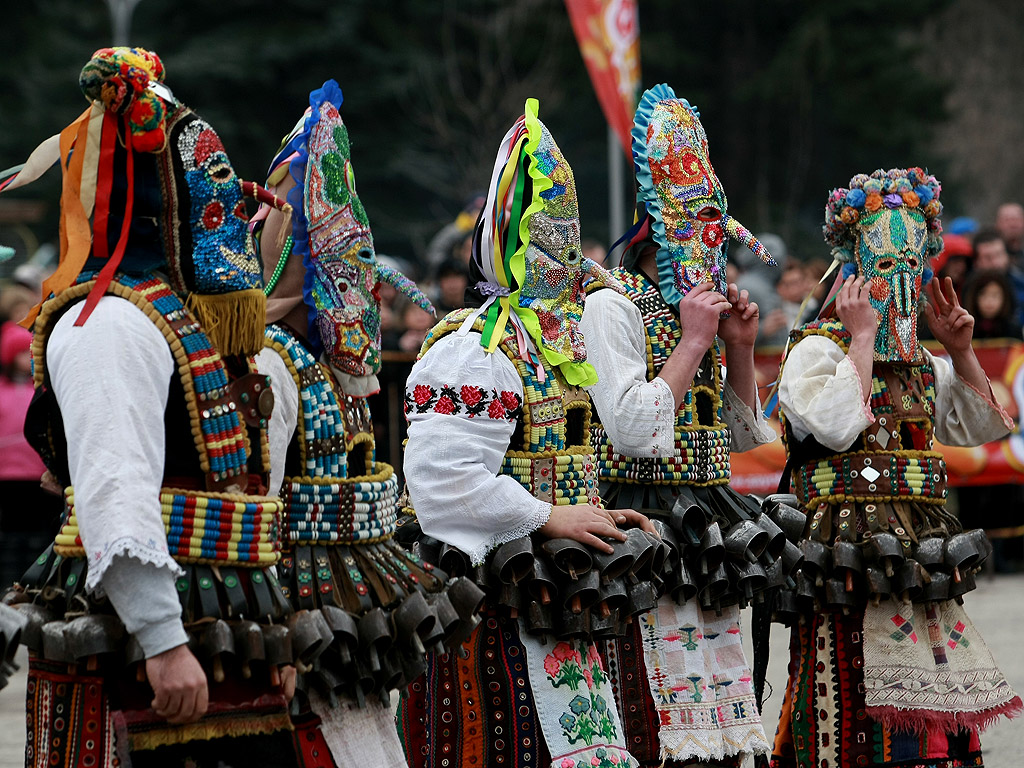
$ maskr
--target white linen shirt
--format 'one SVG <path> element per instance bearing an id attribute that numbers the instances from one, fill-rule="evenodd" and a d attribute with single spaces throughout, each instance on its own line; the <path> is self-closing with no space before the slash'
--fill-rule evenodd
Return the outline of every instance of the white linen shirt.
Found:
<path id="1" fill-rule="evenodd" d="M 785 415 L 791 434 L 799 441 L 810 435 L 827 447 L 838 452 L 847 450 L 864 430 L 875 420 L 866 403 L 857 368 L 838 344 L 824 336 L 809 335 L 789 350 L 783 368 L 779 390 L 780 406 Z M 950 363 L 922 349 L 925 359 L 934 369 L 936 397 L 934 405 L 935 435 L 942 443 L 953 446 L 976 445 L 1003 437 L 1013 428 L 1013 423 L 991 393 L 983 394 L 959 377 Z"/>
<path id="2" fill-rule="evenodd" d="M 619 454 L 637 457 L 670 457 L 675 449 L 676 404 L 669 384 L 659 377 L 647 381 L 647 338 L 642 314 L 633 302 L 612 290 L 600 290 L 588 296 L 580 327 L 586 340 L 587 358 L 598 373 L 598 383 L 587 389 L 612 444 Z M 730 430 L 730 451 L 742 452 L 775 440 L 777 436 L 762 414 L 760 406 L 753 412 L 725 380 L 723 388 L 723 417 Z"/>
<path id="3" fill-rule="evenodd" d="M 174 581 L 183 571 L 169 553 L 159 499 L 165 459 L 165 414 L 171 378 L 177 370 L 163 333 L 134 304 L 120 297 L 102 296 L 84 326 L 74 327 L 85 302 L 73 306 L 55 323 L 46 346 L 46 367 L 63 417 L 79 532 L 88 562 L 86 589 L 108 597 L 128 631 L 136 636 L 148 658 L 187 641 Z"/>
<path id="4" fill-rule="evenodd" d="M 471 417 L 463 407 L 456 413 L 448 414 L 429 409 L 424 414 L 411 407 L 407 414 L 409 423 L 404 470 L 410 498 L 423 532 L 466 553 L 475 565 L 483 562 L 488 552 L 505 542 L 524 536 L 543 526 L 551 514 L 551 505 L 539 500 L 512 477 L 497 475 L 517 423 L 506 418 L 492 418 L 486 411 Z M 488 354 L 481 345 L 481 335 L 475 331 L 462 335 L 452 333 L 439 340 L 413 367 L 405 386 L 410 397 L 420 385 L 439 391 L 442 386 L 451 386 L 458 392 L 464 384 L 480 388 L 489 394 L 507 392 L 523 398 L 522 380 L 514 365 L 501 350 Z"/>

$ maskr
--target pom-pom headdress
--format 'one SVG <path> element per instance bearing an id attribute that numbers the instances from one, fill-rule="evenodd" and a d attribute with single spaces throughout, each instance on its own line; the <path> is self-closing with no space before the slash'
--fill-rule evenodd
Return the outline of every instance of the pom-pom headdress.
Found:
<path id="1" fill-rule="evenodd" d="M 19 172 L 0 182 L 0 192 L 30 183 L 59 161 L 63 175 L 60 229 L 60 260 L 57 270 L 43 283 L 43 297 L 58 296 L 85 273 L 93 273 L 95 283 L 75 324 L 83 325 L 117 273 L 144 274 L 157 270 L 166 274 L 172 287 L 181 294 L 221 354 L 255 354 L 261 347 L 266 304 L 262 291 L 262 269 L 246 230 L 245 188 L 233 169 L 214 128 L 177 101 L 163 82 L 165 70 L 157 54 L 138 48 L 106 48 L 98 50 L 81 71 L 80 86 L 92 104 L 75 122 L 40 145 Z M 30 328 L 39 310 L 37 306 L 22 323 Z"/>
<path id="2" fill-rule="evenodd" d="M 876 360 L 909 363 L 918 359 L 917 318 L 923 287 L 933 276 L 928 262 L 942 251 L 940 182 L 920 168 L 875 170 L 871 175 L 859 174 L 852 178 L 848 188 L 832 189 L 825 209 L 824 238 L 832 246 L 835 259 L 844 264 L 841 279 L 857 273 L 865 279 L 870 302 L 880 317 L 874 356 Z"/>
<path id="3" fill-rule="evenodd" d="M 485 277 L 475 288 L 488 299 L 467 321 L 467 328 L 477 315 L 486 318 L 481 342 L 488 351 L 495 351 L 509 321 L 516 328 L 521 355 L 543 375 L 543 361 L 558 368 L 570 385 L 590 385 L 596 382 L 596 372 L 586 361 L 586 350 L 578 325 L 583 311 L 583 279 L 588 276 L 611 287 L 622 290 L 613 277 L 590 259 L 582 257 L 578 207 L 573 172 L 545 125 L 537 118 L 538 100 L 527 99 L 525 111 L 506 134 L 497 153 L 486 202 L 474 234 L 472 249 L 473 271 Z"/>
<path id="4" fill-rule="evenodd" d="M 632 145 L 638 189 L 638 215 L 637 236 L 652 236 L 658 248 L 657 259 L 659 288 L 666 302 L 674 306 L 693 287 L 704 282 L 712 282 L 717 290 L 725 294 L 726 284 L 725 270 L 728 239 L 733 239 L 745 245 L 766 264 L 775 264 L 765 248 L 748 230 L 728 214 L 728 202 L 723 188 L 710 162 L 707 137 L 698 112 L 687 100 L 678 98 L 669 86 L 661 84 L 646 91 L 640 100 L 632 131 Z"/>

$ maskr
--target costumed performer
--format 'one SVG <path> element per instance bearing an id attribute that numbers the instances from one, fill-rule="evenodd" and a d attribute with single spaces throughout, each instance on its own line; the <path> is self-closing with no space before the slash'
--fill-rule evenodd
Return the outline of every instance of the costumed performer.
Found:
<path id="1" fill-rule="evenodd" d="M 81 72 L 80 86 L 91 103 L 79 119 L 37 149 L 19 173 L 3 182 L 7 190 L 25 184 L 58 162 L 63 174 L 60 265 L 44 284 L 44 301 L 25 321 L 34 326 L 34 372 L 37 392 L 26 421 L 26 433 L 64 495 L 67 507 L 59 534 L 6 598 L 29 619 L 21 638 L 30 649 L 26 757 L 27 766 L 295 766 L 286 694 L 295 679 L 286 618 L 290 609 L 274 578 L 281 500 L 267 495 L 269 456 L 266 428 L 273 404 L 266 377 L 255 372 L 250 359 L 262 348 L 265 307 L 261 266 L 248 233 L 244 195 L 256 187 L 237 178 L 216 130 L 172 96 L 159 57 L 140 48 L 108 48 L 97 51 Z"/>
<path id="2" fill-rule="evenodd" d="M 709 159 L 707 137 L 696 109 L 663 84 L 644 92 L 635 116 L 632 142 L 637 184 L 637 222 L 627 234 L 623 266 L 612 272 L 626 288 L 625 296 L 604 289 L 590 292 L 582 325 L 599 382 L 589 390 L 601 423 L 593 427 L 602 495 L 611 506 L 634 508 L 651 517 L 674 550 L 656 609 L 640 617 L 626 637 L 606 644 L 607 667 L 616 682 L 630 750 L 644 765 L 738 765 L 746 755 L 768 752 L 769 747 L 753 695 L 751 671 L 742 649 L 739 608 L 783 575 L 779 557 L 787 540 L 752 500 L 730 490 L 730 452 L 750 449 L 777 437 L 760 412 L 754 375 L 753 349 L 758 325 L 758 305 L 725 278 L 728 239 L 736 239 L 768 263 L 774 263 L 761 244 L 728 213 L 728 201 Z"/>
<path id="3" fill-rule="evenodd" d="M 959 305 L 951 280 L 933 281 L 927 262 L 942 249 L 940 183 L 918 167 L 856 175 L 847 188 L 833 190 L 826 205 L 824 234 L 843 270 L 819 319 L 794 331 L 782 367 L 779 394 L 791 478 L 799 508 L 785 511 L 804 531 L 804 559 L 793 591 L 782 591 L 774 615 L 792 625 L 790 674 L 772 757 L 774 766 L 884 766 L 957 768 L 982 765 L 978 733 L 1000 716 L 1020 712 L 1021 704 L 961 604 L 989 550 L 983 531 L 964 531 L 959 520 L 946 509 L 946 465 L 934 444 L 975 445 L 1005 436 L 1013 424 L 998 403 L 971 347 L 974 319 Z M 917 326 L 923 285 L 926 289 L 925 318 L 946 356 L 933 356 L 919 343 Z"/>
<path id="4" fill-rule="evenodd" d="M 482 624 L 452 653 L 432 656 L 426 674 L 402 696 L 398 727 L 411 766 L 535 766 L 567 768 L 637 764 L 627 751 L 617 707 L 593 637 L 621 632 L 637 604 L 654 605 L 649 562 L 663 551 L 647 520 L 633 511 L 603 510 L 597 491 L 594 456 L 589 445 L 590 404 L 581 387 L 596 381 L 578 325 L 583 310 L 585 277 L 615 283 L 603 269 L 582 256 L 576 190 L 570 166 L 537 114 L 537 100 L 530 99 L 499 147 L 485 205 L 474 232 L 469 298 L 476 307 L 452 312 L 430 331 L 407 382 L 406 405 L 409 433 L 404 464 L 410 501 L 423 534 L 418 547 L 444 541 L 439 563 L 448 572 L 466 571 L 488 592 Z"/>
<path id="5" fill-rule="evenodd" d="M 407 278 L 377 262 L 368 217 L 355 188 L 348 131 L 339 113 L 343 93 L 333 79 L 310 95 L 310 105 L 272 162 L 267 185 L 278 197 L 288 196 L 290 215 L 267 204 L 253 219 L 263 223 L 259 240 L 266 273 L 268 302 L 266 347 L 257 358 L 258 369 L 271 377 L 277 403 L 270 425 L 271 486 L 284 499 L 284 550 L 279 574 L 283 590 L 299 614 L 328 630 L 329 648 L 315 632 L 296 651 L 301 669 L 293 709 L 297 744 L 304 766 L 328 765 L 328 754 L 338 766 L 403 764 L 405 760 L 395 727 L 389 692 L 405 686 L 425 670 L 426 647 L 436 648 L 464 619 L 470 621 L 484 594 L 470 582 L 458 583 L 450 601 L 444 574 L 397 544 L 393 537 L 400 505 L 398 480 L 392 466 L 377 460 L 368 397 L 379 390 L 380 330 L 379 284 L 386 280 L 430 312 L 430 303 Z"/>

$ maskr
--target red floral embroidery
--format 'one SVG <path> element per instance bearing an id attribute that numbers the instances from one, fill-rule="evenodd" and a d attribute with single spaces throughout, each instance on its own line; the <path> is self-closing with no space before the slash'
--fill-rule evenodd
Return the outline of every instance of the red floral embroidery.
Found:
<path id="1" fill-rule="evenodd" d="M 500 395 L 501 402 L 507 411 L 518 411 L 521 407 L 522 401 L 520 396 L 513 392 L 507 391 L 502 391 Z"/>
<path id="2" fill-rule="evenodd" d="M 468 406 L 472 407 L 478 404 L 484 396 L 483 390 L 477 387 L 468 385 L 463 385 L 460 390 L 463 402 Z"/>
<path id="3" fill-rule="evenodd" d="M 416 385 L 413 392 L 413 397 L 418 405 L 422 405 L 426 403 L 434 397 L 436 393 L 433 389 L 425 385 Z"/>
<path id="4" fill-rule="evenodd" d="M 445 384 L 438 389 L 424 384 L 419 384 L 406 391 L 404 407 L 407 416 L 411 413 L 426 413 L 431 411 L 447 415 L 461 414 L 464 410 L 468 418 L 474 418 L 483 414 L 492 419 L 514 421 L 519 418 L 522 408 L 522 398 L 514 392 L 506 391 L 500 393 L 495 389 L 487 390 L 478 386 L 466 384 L 457 387 Z"/>
<path id="5" fill-rule="evenodd" d="M 488 407 L 488 416 L 493 419 L 500 420 L 507 418 L 506 411 L 499 400 L 493 400 Z"/>

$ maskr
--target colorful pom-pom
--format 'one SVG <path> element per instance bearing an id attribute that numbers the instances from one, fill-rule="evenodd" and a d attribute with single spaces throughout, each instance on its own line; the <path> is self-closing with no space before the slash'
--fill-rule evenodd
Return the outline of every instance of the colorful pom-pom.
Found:
<path id="1" fill-rule="evenodd" d="M 846 194 L 846 204 L 854 208 L 861 208 L 864 206 L 867 196 L 862 189 L 854 188 Z"/>

